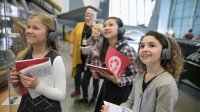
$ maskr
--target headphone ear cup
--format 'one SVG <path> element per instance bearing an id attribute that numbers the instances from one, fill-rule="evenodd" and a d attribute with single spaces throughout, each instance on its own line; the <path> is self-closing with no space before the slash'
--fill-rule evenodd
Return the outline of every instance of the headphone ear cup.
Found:
<path id="1" fill-rule="evenodd" d="M 118 33 L 119 37 L 122 37 L 123 36 L 125 32 L 125 28 L 123 27 L 119 27 L 118 29 Z"/>
<path id="2" fill-rule="evenodd" d="M 164 48 L 161 53 L 161 59 L 165 61 L 167 60 L 167 55 L 166 57 L 167 53 L 167 48 Z"/>
<path id="3" fill-rule="evenodd" d="M 170 41 L 168 37 L 165 37 L 165 38 L 167 42 L 168 47 L 163 49 L 162 52 L 162 57 L 161 55 L 162 60 L 167 61 L 165 60 L 170 60 L 171 56 L 171 45 Z"/>
<path id="4" fill-rule="evenodd" d="M 55 23 L 55 28 L 56 26 L 55 31 L 50 31 L 48 34 L 48 41 L 55 41 L 58 36 L 58 31 L 59 33 L 58 28 L 58 23 L 56 19 L 54 19 Z"/>

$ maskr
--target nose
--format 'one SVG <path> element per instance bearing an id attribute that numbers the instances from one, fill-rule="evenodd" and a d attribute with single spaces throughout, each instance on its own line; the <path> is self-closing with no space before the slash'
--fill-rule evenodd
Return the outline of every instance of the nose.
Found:
<path id="1" fill-rule="evenodd" d="M 32 33 L 33 32 L 31 28 L 26 28 L 26 32 L 28 33 Z"/>
<path id="2" fill-rule="evenodd" d="M 106 28 L 104 26 L 102 29 L 102 32 L 105 32 Z"/>
<path id="3" fill-rule="evenodd" d="M 143 50 L 143 52 L 147 52 L 148 51 L 147 47 L 145 47 L 141 50 Z"/>
<path id="4" fill-rule="evenodd" d="M 107 25 L 102 28 L 104 29 L 108 29 L 108 25 Z"/>
<path id="5" fill-rule="evenodd" d="M 110 28 L 107 26 L 106 25 L 103 29 L 103 33 L 104 32 Z"/>
<path id="6" fill-rule="evenodd" d="M 148 52 L 146 51 L 148 50 L 143 50 L 144 53 Z"/>

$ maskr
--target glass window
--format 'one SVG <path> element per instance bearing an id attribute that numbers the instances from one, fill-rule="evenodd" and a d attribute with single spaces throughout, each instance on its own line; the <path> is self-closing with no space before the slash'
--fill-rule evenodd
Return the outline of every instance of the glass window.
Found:
<path id="1" fill-rule="evenodd" d="M 152 14 L 155 2 L 155 0 L 151 1 L 153 0 L 110 0 L 109 15 L 110 16 L 114 16 L 118 17 L 122 19 L 125 25 L 133 25 L 131 26 L 143 25 L 148 26 L 150 19 L 150 18 Z"/>

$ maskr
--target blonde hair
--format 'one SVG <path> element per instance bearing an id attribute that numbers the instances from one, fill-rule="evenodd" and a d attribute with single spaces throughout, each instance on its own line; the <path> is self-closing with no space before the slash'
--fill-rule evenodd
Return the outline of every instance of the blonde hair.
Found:
<path id="1" fill-rule="evenodd" d="M 45 25 L 48 31 L 46 32 L 48 33 L 52 31 L 55 31 L 56 30 L 56 26 L 55 21 L 53 16 L 51 15 L 39 13 L 38 14 L 34 14 L 29 17 L 28 21 L 29 21 L 34 18 L 36 18 L 44 25 Z M 28 47 L 19 53 L 18 54 L 16 60 L 20 60 L 24 59 L 27 54 L 32 50 L 32 46 L 30 45 L 28 45 Z M 47 47 L 48 47 L 53 50 L 57 51 L 58 47 L 57 49 L 57 45 L 56 41 L 52 42 L 53 41 L 47 41 Z"/>
<path id="2" fill-rule="evenodd" d="M 44 25 L 45 25 L 48 31 L 47 30 L 48 35 L 50 32 L 54 32 L 56 29 L 56 25 L 55 21 L 54 16 L 48 14 L 38 13 L 36 14 L 34 14 L 29 17 L 28 21 L 34 18 L 36 18 Z M 49 47 L 57 51 L 58 47 L 57 49 L 57 42 L 55 41 L 49 41 L 47 36 L 47 41 L 48 39 L 47 43 L 47 47 Z"/>
<path id="3" fill-rule="evenodd" d="M 95 29 L 100 32 L 101 35 L 103 32 L 103 25 L 102 24 L 98 24 L 96 23 L 92 25 L 92 37 L 93 35 L 93 30 Z"/>
<path id="4" fill-rule="evenodd" d="M 30 50 L 30 47 L 29 47 L 25 49 L 19 53 L 18 54 L 16 58 L 17 62 L 19 60 L 23 60 Z"/>
<path id="5" fill-rule="evenodd" d="M 34 14 L 29 17 L 28 21 L 34 18 L 37 18 L 40 22 L 41 20 L 41 23 L 45 25 L 49 31 L 55 31 L 56 27 L 54 17 L 51 15 L 39 13 L 38 14 Z"/>

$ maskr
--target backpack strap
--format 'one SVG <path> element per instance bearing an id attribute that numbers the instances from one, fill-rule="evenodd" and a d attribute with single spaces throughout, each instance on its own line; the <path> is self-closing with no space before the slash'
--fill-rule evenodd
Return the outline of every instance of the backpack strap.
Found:
<path id="1" fill-rule="evenodd" d="M 58 53 L 53 50 L 52 50 L 44 57 L 50 57 L 51 59 L 51 63 L 53 66 L 54 59 L 58 56 L 60 56 Z"/>
<path id="2" fill-rule="evenodd" d="M 56 51 L 52 50 L 48 51 L 50 52 L 44 57 L 49 57 L 51 59 L 51 63 L 53 66 L 54 59 L 58 56 L 60 56 Z M 30 52 L 29 51 L 23 59 L 32 59 L 31 51 Z"/>

